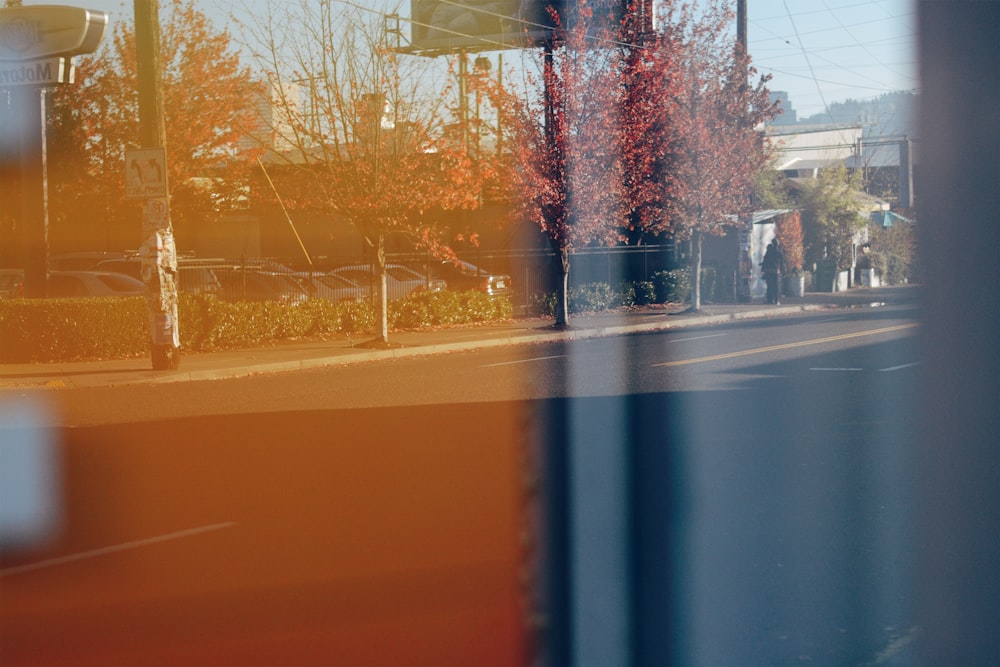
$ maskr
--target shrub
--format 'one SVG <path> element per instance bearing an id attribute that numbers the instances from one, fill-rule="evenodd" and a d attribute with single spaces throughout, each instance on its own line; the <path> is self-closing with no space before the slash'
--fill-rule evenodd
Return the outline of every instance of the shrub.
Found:
<path id="1" fill-rule="evenodd" d="M 459 312 L 464 314 L 462 322 L 496 321 L 510 319 L 513 315 L 513 305 L 509 298 L 496 298 L 482 292 L 466 292 L 459 294 Z"/>
<path id="2" fill-rule="evenodd" d="M 452 325 L 508 319 L 512 316 L 513 308 L 509 298 L 494 297 L 482 292 L 474 291 L 459 292 L 447 291 L 421 293 L 389 303 L 389 323 L 392 328 L 413 329 L 432 326 Z"/>
<path id="3" fill-rule="evenodd" d="M 143 297 L 29 300 L 25 299 L 0 299 L 0 363 L 46 362 L 141 356 L 150 352 L 146 306 Z M 297 306 L 271 302 L 229 302 L 202 295 L 183 294 L 179 296 L 178 312 L 182 349 L 192 351 L 236 348 L 313 335 L 350 334 L 374 331 L 375 310 L 370 303 L 333 303 L 319 298 Z M 458 293 L 446 292 L 420 294 L 390 303 L 389 315 L 392 328 L 411 328 L 510 319 L 513 309 L 510 300 L 476 292 Z"/>
<path id="4" fill-rule="evenodd" d="M 529 309 L 532 314 L 549 317 L 554 315 L 556 311 L 557 299 L 555 292 L 549 292 L 547 293 L 536 293 L 531 296 L 529 302 Z"/>
<path id="5" fill-rule="evenodd" d="M 365 302 L 348 302 L 337 305 L 337 330 L 349 335 L 355 333 L 374 330 L 375 324 L 375 313 L 372 304 Z"/>
<path id="6" fill-rule="evenodd" d="M 656 285 L 654 285 L 652 280 L 640 280 L 631 284 L 635 291 L 635 305 L 640 306 L 647 306 L 652 303 L 656 303 Z"/>
<path id="7" fill-rule="evenodd" d="M 606 310 L 621 304 L 621 297 L 606 283 L 587 283 L 570 289 L 569 298 L 569 308 L 571 312 L 585 312 Z"/>
<path id="8" fill-rule="evenodd" d="M 432 317 L 428 294 L 420 294 L 406 298 L 389 302 L 388 309 L 388 320 L 390 328 L 416 329 L 430 325 Z"/>
<path id="9" fill-rule="evenodd" d="M 869 258 L 871 265 L 882 277 L 883 282 L 890 285 L 902 284 L 912 280 L 916 253 L 916 238 L 912 224 L 904 222 L 898 222 L 891 227 L 873 227 Z"/>
<path id="10" fill-rule="evenodd" d="M 0 361 L 9 363 L 48 362 L 95 358 L 131 357 L 146 353 L 149 348 L 145 303 L 143 297 L 106 297 L 102 298 L 74 299 L 64 298 L 39 300 L 17 299 L 0 301 Z"/>
<path id="11" fill-rule="evenodd" d="M 668 271 L 658 271 L 652 277 L 655 290 L 657 303 L 684 303 L 690 299 L 691 290 L 690 271 L 686 269 L 676 269 Z"/>
<path id="12" fill-rule="evenodd" d="M 703 267 L 701 274 L 701 293 L 702 299 L 708 302 L 715 301 L 716 290 L 717 286 L 717 270 L 713 267 Z"/>
<path id="13" fill-rule="evenodd" d="M 628 283 L 624 291 L 625 295 L 629 295 L 630 303 L 626 303 L 625 297 L 623 294 L 623 305 L 648 305 L 656 302 L 656 289 L 653 281 L 636 281 Z"/>

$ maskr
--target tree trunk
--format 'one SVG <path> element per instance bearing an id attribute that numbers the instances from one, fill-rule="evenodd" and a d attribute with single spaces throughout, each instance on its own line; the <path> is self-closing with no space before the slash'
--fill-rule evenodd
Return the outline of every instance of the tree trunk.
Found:
<path id="1" fill-rule="evenodd" d="M 563 247 L 557 249 L 557 254 L 559 261 L 557 269 L 557 273 L 558 281 L 556 291 L 555 325 L 559 327 L 564 327 L 568 325 L 569 321 L 569 303 L 568 282 L 570 263 L 569 252 L 567 248 Z"/>
<path id="2" fill-rule="evenodd" d="M 703 235 L 701 231 L 696 231 L 694 235 L 694 254 L 692 266 L 692 288 L 691 311 L 701 311 L 701 277 L 702 255 L 702 245 Z"/>
<path id="3" fill-rule="evenodd" d="M 378 232 L 375 244 L 375 256 L 376 292 L 377 300 L 375 306 L 376 321 L 375 340 L 380 343 L 388 343 L 387 281 L 385 239 L 385 233 Z"/>

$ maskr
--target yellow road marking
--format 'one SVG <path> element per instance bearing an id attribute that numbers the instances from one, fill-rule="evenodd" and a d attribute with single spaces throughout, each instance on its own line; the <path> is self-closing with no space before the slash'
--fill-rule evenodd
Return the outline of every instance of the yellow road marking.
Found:
<path id="1" fill-rule="evenodd" d="M 0 390 L 48 389 L 52 389 L 67 388 L 68 386 L 66 382 L 62 380 L 31 380 L 23 381 L 0 379 Z"/>
<path id="2" fill-rule="evenodd" d="M 697 358 L 653 364 L 653 367 L 671 367 L 733 358 L 793 348 L 826 343 L 835 341 L 887 333 L 917 327 L 917 323 L 910 323 L 890 327 L 844 334 L 809 340 L 763 347 Z"/>

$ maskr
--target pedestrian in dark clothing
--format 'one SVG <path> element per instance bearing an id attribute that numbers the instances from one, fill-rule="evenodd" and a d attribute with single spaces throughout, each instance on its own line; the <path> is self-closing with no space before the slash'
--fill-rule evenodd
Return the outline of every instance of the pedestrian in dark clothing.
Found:
<path id="1" fill-rule="evenodd" d="M 761 264 L 762 273 L 766 283 L 767 288 L 766 295 L 766 302 L 769 304 L 779 304 L 779 286 L 782 264 L 783 264 L 781 252 L 776 238 L 769 245 L 766 251 Z"/>

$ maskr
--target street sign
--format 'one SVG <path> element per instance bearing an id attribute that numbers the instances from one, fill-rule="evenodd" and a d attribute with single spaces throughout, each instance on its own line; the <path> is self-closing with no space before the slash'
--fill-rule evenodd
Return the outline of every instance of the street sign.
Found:
<path id="1" fill-rule="evenodd" d="M 155 226 L 159 227 L 167 220 L 169 210 L 168 203 L 166 198 L 148 198 L 146 205 L 146 219 Z"/>
<path id="2" fill-rule="evenodd" d="M 154 148 L 152 149 L 127 150 L 125 157 L 125 185 L 126 199 L 163 198 L 167 196 L 166 165 L 166 157 L 164 148 Z"/>
<path id="3" fill-rule="evenodd" d="M 0 88 L 5 88 L 17 86 L 46 86 L 59 84 L 72 83 L 74 78 L 74 67 L 69 57 L 53 57 L 40 60 L 22 61 L 0 61 Z"/>

